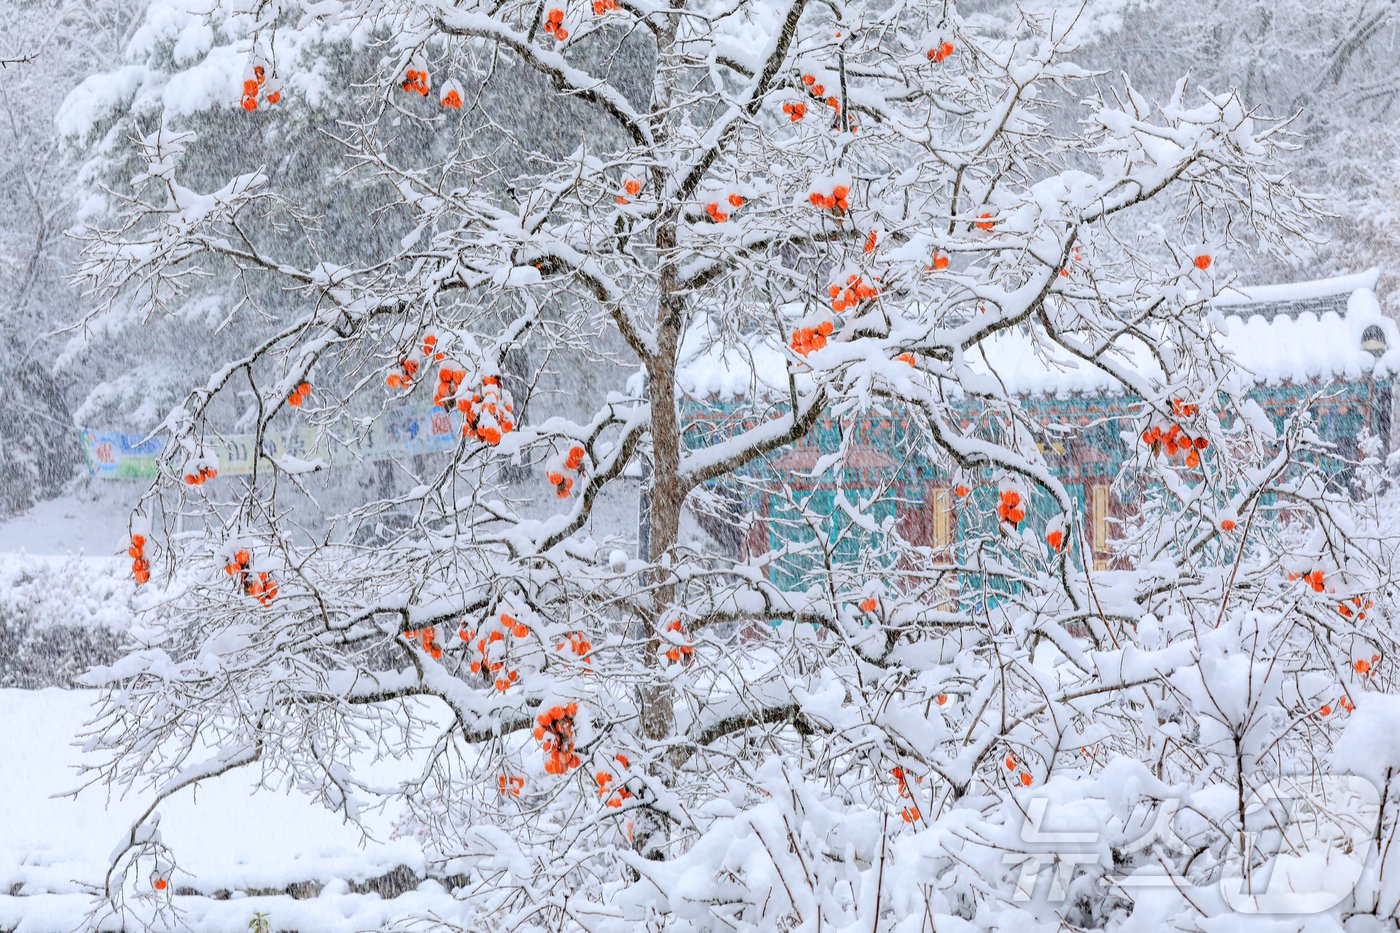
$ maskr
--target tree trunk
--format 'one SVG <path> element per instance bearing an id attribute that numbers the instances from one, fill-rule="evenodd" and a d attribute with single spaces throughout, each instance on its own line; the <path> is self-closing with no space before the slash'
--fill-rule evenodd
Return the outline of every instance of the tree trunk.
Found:
<path id="1" fill-rule="evenodd" d="M 665 648 L 663 635 L 674 605 L 675 587 L 670 582 L 669 558 L 678 542 L 681 509 L 686 493 L 680 477 L 681 427 L 676 401 L 676 369 L 685 320 L 685 298 L 680 294 L 679 272 L 675 264 L 680 207 L 676 207 L 658 223 L 656 238 L 658 296 L 655 350 L 645 358 L 648 397 L 651 407 L 652 458 L 647 520 L 649 524 L 647 558 L 654 565 L 644 662 L 651 676 L 640 691 L 639 730 L 648 742 L 662 743 L 672 738 L 675 730 L 674 691 L 660 671 Z M 659 150 L 670 136 L 670 110 L 677 70 L 665 67 L 675 43 L 676 16 L 666 16 L 657 37 L 656 73 L 652 89 L 651 129 Z M 634 847 L 647 858 L 662 859 L 667 835 L 664 816 L 648 809 L 637 814 Z M 677 749 L 652 764 L 652 773 L 664 784 L 670 786 L 682 749 Z M 659 190 L 664 179 L 656 178 Z"/>
<path id="2" fill-rule="evenodd" d="M 66 406 L 61 389 L 48 371 L 33 361 L 9 368 L 0 361 L 0 385 L 7 389 L 0 399 L 0 475 L 6 478 L 0 485 L 0 515 L 19 512 L 42 500 L 57 495 L 78 472 L 82 459 L 76 428 Z"/>
<path id="3" fill-rule="evenodd" d="M 680 477 L 681 425 L 675 398 L 677 361 L 684 317 L 683 299 L 675 296 L 675 267 L 667 262 L 660 271 L 661 296 L 655 353 L 648 362 L 648 391 L 651 408 L 652 466 L 649 511 L 648 559 L 655 565 L 664 564 L 678 542 L 681 510 L 686 493 Z M 672 690 L 660 679 L 643 689 L 641 720 L 643 736 L 659 742 L 672 736 L 675 721 Z M 669 570 L 654 570 L 652 611 L 648 619 L 647 664 L 658 668 L 664 651 L 663 635 L 674 601 L 674 586 L 668 582 Z M 675 224 L 665 224 L 658 233 L 658 250 L 664 257 L 674 249 Z"/>
<path id="4" fill-rule="evenodd" d="M 676 401 L 676 369 L 684 320 L 684 299 L 677 295 L 678 274 L 672 259 L 676 243 L 676 219 L 661 224 L 657 236 L 658 252 L 663 258 L 658 278 L 660 289 L 655 352 L 647 358 L 648 396 L 651 407 L 652 469 L 648 510 L 649 532 L 647 557 L 654 566 L 644 663 L 652 676 L 640 691 L 640 731 L 647 741 L 661 743 L 671 739 L 675 730 L 674 691 L 661 672 L 665 641 L 662 637 L 674 606 L 675 588 L 670 581 L 669 558 L 678 542 L 681 507 L 686 493 L 680 477 L 681 427 Z M 634 845 L 646 857 L 659 860 L 667 857 L 662 845 L 668 837 L 664 817 L 656 811 L 643 811 L 636 822 Z M 675 748 L 653 763 L 653 773 L 663 784 L 670 785 L 683 749 Z"/>

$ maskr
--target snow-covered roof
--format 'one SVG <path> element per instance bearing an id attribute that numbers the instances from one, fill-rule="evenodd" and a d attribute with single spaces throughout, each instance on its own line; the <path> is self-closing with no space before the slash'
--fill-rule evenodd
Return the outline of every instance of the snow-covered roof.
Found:
<path id="1" fill-rule="evenodd" d="M 1216 302 L 1226 312 L 1229 331 L 1222 344 L 1244 368 L 1263 383 L 1304 382 L 1332 377 L 1349 378 L 1393 375 L 1400 367 L 1400 328 L 1384 314 L 1375 290 L 1380 273 L 1374 268 L 1363 273 L 1289 285 L 1254 286 L 1223 295 Z"/>
<path id="2" fill-rule="evenodd" d="M 1212 302 L 1217 345 L 1237 361 L 1246 380 L 1265 385 L 1388 376 L 1400 370 L 1400 328 L 1383 314 L 1375 289 L 1380 273 L 1373 269 L 1361 273 L 1292 284 L 1231 287 Z M 998 334 L 985 343 L 986 354 L 977 353 L 967 360 L 973 371 L 995 377 L 1012 395 L 1088 394 L 1121 390 L 1115 381 L 1100 369 L 1086 365 L 1055 348 L 1049 350 L 1025 334 L 1012 331 Z M 786 357 L 775 346 L 749 345 L 742 348 L 696 347 L 680 371 L 682 389 L 696 397 L 748 395 L 757 383 L 781 391 L 786 385 Z M 1143 373 L 1157 368 L 1146 348 L 1127 346 L 1116 356 L 1119 362 Z M 1362 344 L 1378 338 L 1384 347 L 1364 349 Z"/>

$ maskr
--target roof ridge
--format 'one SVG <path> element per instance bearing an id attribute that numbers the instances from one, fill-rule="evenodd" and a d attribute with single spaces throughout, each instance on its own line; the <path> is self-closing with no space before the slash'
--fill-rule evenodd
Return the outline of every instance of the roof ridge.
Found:
<path id="1" fill-rule="evenodd" d="M 1379 281 L 1380 269 L 1373 267 L 1363 271 L 1298 282 L 1227 286 L 1220 294 L 1211 299 L 1211 304 L 1222 305 L 1287 303 L 1332 297 L 1349 296 L 1359 291 L 1374 291 Z"/>

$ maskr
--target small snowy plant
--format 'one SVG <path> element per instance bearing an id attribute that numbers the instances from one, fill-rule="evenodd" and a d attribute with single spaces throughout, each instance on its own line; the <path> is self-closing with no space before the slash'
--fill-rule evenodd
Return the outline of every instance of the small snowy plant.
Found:
<path id="1" fill-rule="evenodd" d="M 125 660 L 91 675 L 108 693 L 86 740 L 94 780 L 151 789 L 151 806 L 116 848 L 104 897 L 139 906 L 154 859 L 179 860 L 145 829 L 162 801 L 231 768 L 276 775 L 351 819 L 388 799 L 406 807 L 425 844 L 471 882 L 458 892 L 483 929 L 583 930 L 1217 928 L 1236 906 L 1211 887 L 1272 858 L 1239 842 L 1259 830 L 1255 792 L 1279 776 L 1330 769 L 1335 738 L 1385 795 L 1365 845 L 1384 852 L 1318 926 L 1339 929 L 1343 914 L 1396 912 L 1394 750 L 1353 730 L 1391 730 L 1393 554 L 1386 509 L 1357 510 L 1305 415 L 1273 423 L 1211 337 L 1220 315 L 1208 305 L 1243 230 L 1264 247 L 1285 247 L 1311 208 L 1276 165 L 1280 130 L 1230 91 L 1178 88 L 1162 102 L 1071 65 L 1069 23 L 961 17 L 951 2 L 808 3 L 274 0 L 192 15 L 158 1 L 131 67 L 144 75 L 123 106 L 167 113 L 137 137 L 146 164 L 86 235 L 85 278 L 101 306 L 158 321 L 197 288 L 219 299 L 219 357 L 165 421 L 166 459 L 142 506 L 139 643 Z M 958 541 L 938 554 L 888 519 L 891 475 L 822 509 L 798 478 L 780 475 L 765 488 L 790 535 L 749 534 L 756 519 L 722 517 L 758 467 L 834 416 L 843 436 L 816 473 L 855 451 L 854 420 L 893 413 L 905 421 L 891 454 L 930 457 L 953 479 Z M 1117 483 L 1136 505 L 1108 562 L 1090 559 L 1078 504 L 1041 452 L 1052 437 L 997 377 L 1010 367 L 1104 372 L 1129 400 L 1118 426 L 1134 453 Z M 418 405 L 459 438 L 451 455 L 394 463 L 408 487 L 304 520 L 312 481 L 302 459 L 266 454 L 248 475 L 190 484 L 221 432 L 315 431 L 323 447 L 353 446 L 375 421 Z M 403 236 L 378 240 L 314 222 L 326 194 L 282 180 L 290 165 L 232 165 L 203 153 L 187 125 L 269 127 L 308 119 L 330 86 L 355 121 L 323 139 L 352 168 L 320 182 Z M 685 370 L 718 360 L 749 383 L 720 430 L 689 427 Z M 1050 891 L 1024 883 L 1038 837 L 1025 819 L 1045 803 L 1079 848 Z M 510 354 L 613 381 L 589 411 L 534 392 L 536 372 L 509 373 Z M 646 487 L 640 555 L 595 530 L 640 478 Z M 318 55 L 339 45 L 379 55 L 373 80 L 333 82 Z M 700 512 L 743 529 L 745 549 L 702 547 L 686 529 Z M 407 780 L 382 780 L 379 757 L 417 761 Z M 254 296 L 276 291 L 286 312 L 266 314 Z"/>

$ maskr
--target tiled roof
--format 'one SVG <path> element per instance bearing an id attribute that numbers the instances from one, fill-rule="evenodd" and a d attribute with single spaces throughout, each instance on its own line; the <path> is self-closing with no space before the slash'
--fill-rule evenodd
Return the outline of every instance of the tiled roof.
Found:
<path id="1" fill-rule="evenodd" d="M 1380 273 L 1372 271 L 1310 282 L 1229 288 L 1210 304 L 1207 320 L 1215 324 L 1215 344 L 1239 364 L 1243 382 L 1259 384 L 1303 383 L 1336 378 L 1348 379 L 1391 375 L 1400 369 L 1400 330 L 1383 313 L 1374 290 Z M 1027 334 L 1007 330 L 982 344 L 985 353 L 968 354 L 968 387 L 980 377 L 993 378 L 1010 393 L 1026 395 L 1059 395 L 1112 392 L 1121 388 L 1112 377 L 1054 347 L 1047 347 Z M 758 385 L 786 392 L 786 355 L 776 347 L 757 344 L 723 352 L 713 347 L 688 359 L 680 375 L 683 388 L 696 395 L 742 396 Z M 1127 341 L 1112 355 L 1117 364 L 1141 372 L 1156 372 L 1156 365 L 1146 346 Z"/>

